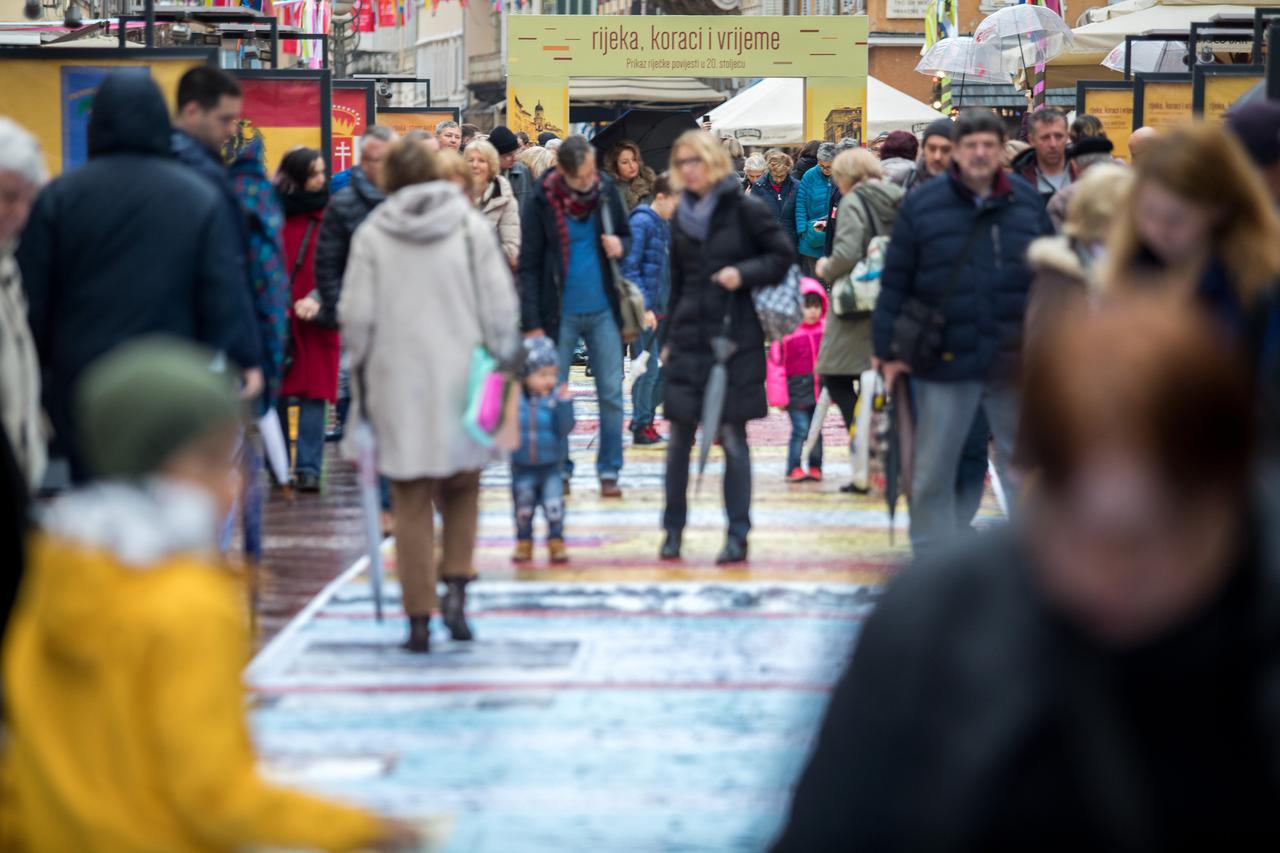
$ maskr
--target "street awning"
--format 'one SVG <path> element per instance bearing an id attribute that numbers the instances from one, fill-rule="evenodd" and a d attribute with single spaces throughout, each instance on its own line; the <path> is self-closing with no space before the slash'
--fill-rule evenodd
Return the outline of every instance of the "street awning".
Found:
<path id="1" fill-rule="evenodd" d="M 713 132 L 723 135 L 731 135 L 750 146 L 795 145 L 804 143 L 804 80 L 800 78 L 765 78 L 710 112 Z M 867 139 L 874 139 L 877 135 L 894 130 L 922 131 L 929 123 L 939 118 L 941 114 L 927 105 L 873 77 L 867 77 Z"/>
<path id="2" fill-rule="evenodd" d="M 599 77 L 595 78 L 571 78 L 569 86 L 570 103 L 577 106 L 629 103 L 633 108 L 655 107 L 691 107 L 718 104 L 726 100 L 727 96 L 693 77 L 651 78 Z"/>
<path id="3" fill-rule="evenodd" d="M 1126 0 L 1126 2 L 1091 11 L 1090 15 L 1101 19 L 1073 29 L 1074 47 L 1052 60 L 1047 67 L 1047 84 L 1052 87 L 1071 86 L 1079 79 L 1119 79 L 1122 75 L 1100 65 L 1115 45 L 1124 43 L 1126 35 L 1137 35 L 1151 31 L 1164 30 L 1188 31 L 1193 22 L 1207 22 L 1217 15 L 1252 14 L 1254 8 L 1268 3 L 1249 0 L 1231 5 L 1173 2 L 1159 2 L 1155 0 Z"/>

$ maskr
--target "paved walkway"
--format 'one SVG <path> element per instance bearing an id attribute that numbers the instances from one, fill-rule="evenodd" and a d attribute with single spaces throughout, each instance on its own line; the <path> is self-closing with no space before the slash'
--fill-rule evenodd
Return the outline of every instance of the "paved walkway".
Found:
<path id="1" fill-rule="evenodd" d="M 248 673 L 259 699 L 254 725 L 273 772 L 293 781 L 402 815 L 441 815 L 451 827 L 440 849 L 451 851 L 756 851 L 774 834 L 830 689 L 882 581 L 905 552 L 890 547 L 883 500 L 840 495 L 848 456 L 837 415 L 827 422 L 828 482 L 793 487 L 782 482 L 789 423 L 778 413 L 751 428 L 756 496 L 750 565 L 723 570 L 712 563 L 723 538 L 718 450 L 693 510 L 683 564 L 659 564 L 662 448 L 628 448 L 623 502 L 602 502 L 593 488 L 594 387 L 578 375 L 579 426 L 572 439 L 578 470 L 566 524 L 573 564 L 551 568 L 541 547 L 535 565 L 517 570 L 509 561 L 513 533 L 506 467 L 486 471 L 477 567 L 483 581 L 472 588 L 475 644 L 451 644 L 441 629 L 430 657 L 411 656 L 397 648 L 406 630 L 394 581 L 394 542 L 383 546 L 391 571 L 389 619 L 376 623 L 361 563 L 344 573 L 264 648 Z M 330 510 L 348 530 L 355 494 L 340 489 Z"/>

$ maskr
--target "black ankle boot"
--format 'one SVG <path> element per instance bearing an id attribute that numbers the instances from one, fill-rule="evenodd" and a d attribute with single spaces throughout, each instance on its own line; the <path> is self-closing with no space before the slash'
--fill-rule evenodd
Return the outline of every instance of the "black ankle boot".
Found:
<path id="1" fill-rule="evenodd" d="M 409 616 L 409 637 L 402 647 L 410 652 L 426 654 L 430 652 L 430 616 Z"/>
<path id="2" fill-rule="evenodd" d="M 717 557 L 715 562 L 720 565 L 747 562 L 748 548 L 746 539 L 730 535 L 727 539 L 726 544 Z"/>
<path id="3" fill-rule="evenodd" d="M 473 633 L 465 618 L 466 596 L 466 586 L 470 583 L 470 579 L 451 579 L 446 581 L 447 591 L 442 604 L 443 621 L 453 640 L 458 641 L 471 641 L 474 637 Z"/>
<path id="4" fill-rule="evenodd" d="M 682 531 L 676 530 L 668 530 L 663 544 L 660 551 L 660 559 L 665 560 L 677 560 L 681 558 L 682 536 Z"/>

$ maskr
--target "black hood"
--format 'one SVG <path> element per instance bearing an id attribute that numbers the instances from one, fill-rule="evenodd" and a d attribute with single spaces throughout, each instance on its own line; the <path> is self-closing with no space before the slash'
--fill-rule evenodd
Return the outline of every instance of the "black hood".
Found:
<path id="1" fill-rule="evenodd" d="M 164 97 L 156 84 L 145 71 L 119 71 L 108 76 L 94 97 L 88 129 L 88 149 L 90 157 L 123 152 L 168 156 L 170 148 L 170 120 Z"/>

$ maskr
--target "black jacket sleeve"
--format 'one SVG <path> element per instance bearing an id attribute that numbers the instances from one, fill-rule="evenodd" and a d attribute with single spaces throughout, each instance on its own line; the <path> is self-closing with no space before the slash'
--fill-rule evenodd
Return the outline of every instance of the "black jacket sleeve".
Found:
<path id="1" fill-rule="evenodd" d="M 321 302 L 321 310 L 315 321 L 318 325 L 328 328 L 338 328 L 337 308 L 341 295 L 342 282 L 347 260 L 352 232 L 339 200 L 336 196 L 327 209 L 318 230 L 313 261 L 316 286 Z M 292 260 L 286 261 L 292 270 Z"/>
<path id="2" fill-rule="evenodd" d="M 544 262 L 547 248 L 543 217 L 553 215 L 535 194 L 527 201 L 526 214 L 521 216 L 521 250 L 517 273 L 519 288 L 521 315 L 521 330 L 525 332 L 548 327 L 546 321 L 541 315 L 541 295 L 543 286 L 555 286 L 549 282 L 544 282 Z"/>
<path id="3" fill-rule="evenodd" d="M 262 362 L 261 346 L 255 308 L 246 279 L 243 259 L 235 249 L 239 246 L 238 231 L 225 205 L 219 205 L 210 210 L 207 234 L 195 272 L 196 325 L 198 338 L 209 346 L 225 352 L 230 359 L 243 369 L 260 367 Z"/>
<path id="4" fill-rule="evenodd" d="M 741 198 L 743 224 L 750 239 L 750 245 L 758 249 L 758 254 L 740 261 L 737 265 L 742 277 L 743 286 L 750 289 L 775 285 L 782 281 L 795 260 L 795 254 L 792 243 L 785 231 L 777 222 L 764 203 L 749 196 Z"/>
<path id="5" fill-rule="evenodd" d="M 893 328 L 903 305 L 914 291 L 918 249 L 912 203 L 904 203 L 895 222 L 881 278 L 881 287 L 872 316 L 872 326 L 874 353 L 880 359 L 889 360 L 893 357 L 892 344 Z"/>

